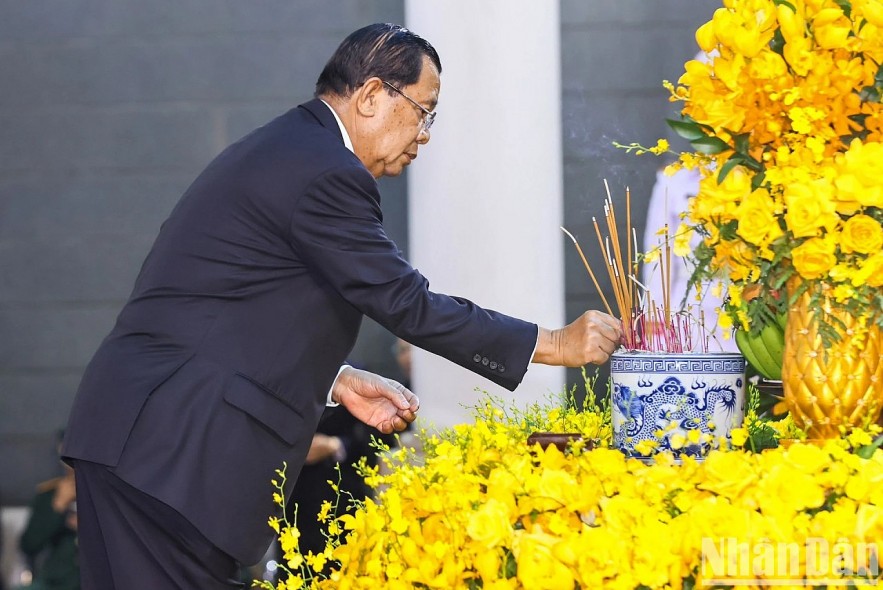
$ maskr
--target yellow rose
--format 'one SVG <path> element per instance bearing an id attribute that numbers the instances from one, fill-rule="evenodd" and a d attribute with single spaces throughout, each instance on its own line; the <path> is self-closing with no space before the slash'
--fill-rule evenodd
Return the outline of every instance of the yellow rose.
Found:
<path id="1" fill-rule="evenodd" d="M 512 549 L 518 563 L 517 576 L 523 587 L 540 590 L 545 589 L 554 590 L 574 587 L 574 572 L 553 555 L 553 547 L 561 541 L 556 537 L 539 531 L 531 533 L 524 532 L 516 538 Z"/>
<path id="2" fill-rule="evenodd" d="M 854 253 L 867 254 L 883 250 L 883 229 L 878 221 L 868 215 L 858 214 L 848 219 L 843 225 L 840 244 L 841 250 L 845 253 Z"/>
<path id="3" fill-rule="evenodd" d="M 737 231 L 740 237 L 753 244 L 761 247 L 769 245 L 772 241 L 781 236 L 783 232 L 778 224 L 777 209 L 775 202 L 766 189 L 759 189 L 754 191 L 743 200 L 738 209 L 739 225 Z"/>
<path id="4" fill-rule="evenodd" d="M 690 214 L 693 219 L 698 220 L 714 219 L 722 222 L 735 219 L 739 202 L 751 193 L 751 177 L 742 167 L 736 167 L 721 183 L 717 183 L 717 174 L 712 174 L 700 180 L 700 191 L 690 202 Z"/>
<path id="5" fill-rule="evenodd" d="M 817 238 L 813 238 L 806 241 L 792 251 L 792 260 L 794 267 L 800 275 L 807 279 L 815 279 L 823 277 L 827 272 L 833 268 L 837 261 L 835 254 L 835 244 L 833 240 Z"/>
<path id="6" fill-rule="evenodd" d="M 735 452 L 713 452 L 708 455 L 703 466 L 705 478 L 698 485 L 698 489 L 707 490 L 724 497 L 736 498 L 740 496 L 747 487 L 755 483 L 758 479 L 758 475 L 755 471 L 749 455 Z"/>
<path id="7" fill-rule="evenodd" d="M 811 475 L 821 471 L 830 465 L 831 461 L 831 456 L 818 447 L 810 444 L 797 444 L 789 448 L 786 453 L 788 463 L 803 473 Z"/>
<path id="8" fill-rule="evenodd" d="M 841 173 L 834 180 L 836 189 L 835 198 L 835 208 L 838 213 L 845 215 L 852 215 L 861 208 L 860 202 L 861 196 L 865 191 L 865 189 L 854 175 L 847 173 Z"/>
<path id="9" fill-rule="evenodd" d="M 786 207 L 785 219 L 787 226 L 796 238 L 818 236 L 822 229 L 832 230 L 839 220 L 834 208 L 833 197 L 833 186 L 825 180 L 821 180 L 808 184 L 798 183 L 786 186 L 784 193 L 784 199 Z"/>
<path id="10" fill-rule="evenodd" d="M 855 182 L 862 187 L 854 196 L 861 206 L 883 207 L 883 189 L 880 184 L 880 178 L 883 178 L 883 143 L 870 141 L 865 143 L 857 139 L 852 141 L 847 151 L 838 162 L 841 166 L 841 173 L 853 176 Z"/>
<path id="11" fill-rule="evenodd" d="M 550 499 L 559 505 L 566 505 L 577 511 L 587 510 L 591 509 L 591 501 L 594 495 L 588 494 L 577 485 L 576 477 L 566 469 L 547 469 L 543 470 L 538 482 L 536 492 L 540 495 Z"/>
<path id="12" fill-rule="evenodd" d="M 770 466 L 761 479 L 754 491 L 765 497 L 777 498 L 782 504 L 777 508 L 784 514 L 790 513 L 792 514 L 807 508 L 817 508 L 823 504 L 826 498 L 825 491 L 813 475 L 805 472 L 795 466 L 782 462 Z"/>
<path id="13" fill-rule="evenodd" d="M 466 528 L 467 534 L 472 538 L 488 548 L 492 548 L 502 544 L 508 543 L 512 535 L 512 526 L 510 522 L 509 513 L 505 504 L 494 499 L 490 499 L 483 503 L 471 518 Z"/>

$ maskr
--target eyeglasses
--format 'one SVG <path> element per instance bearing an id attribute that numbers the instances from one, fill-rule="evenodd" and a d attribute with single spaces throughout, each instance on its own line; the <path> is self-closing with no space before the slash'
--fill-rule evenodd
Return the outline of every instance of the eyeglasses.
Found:
<path id="1" fill-rule="evenodd" d="M 390 83 L 384 80 L 383 83 L 384 84 L 406 99 L 420 110 L 423 114 L 421 132 L 428 132 L 433 124 L 436 117 L 436 112 L 430 111 L 421 105 L 398 88 Z"/>

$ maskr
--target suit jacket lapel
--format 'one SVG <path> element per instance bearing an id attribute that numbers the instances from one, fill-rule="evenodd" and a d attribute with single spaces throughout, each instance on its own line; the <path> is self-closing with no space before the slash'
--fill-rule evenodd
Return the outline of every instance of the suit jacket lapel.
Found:
<path id="1" fill-rule="evenodd" d="M 333 114 L 328 106 L 317 98 L 298 106 L 308 111 L 321 125 L 330 130 L 343 142 L 343 138 L 338 123 Z"/>

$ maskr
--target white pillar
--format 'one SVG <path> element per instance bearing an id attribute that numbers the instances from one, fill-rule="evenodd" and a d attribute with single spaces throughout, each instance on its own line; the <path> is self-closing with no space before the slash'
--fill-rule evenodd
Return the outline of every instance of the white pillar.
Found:
<path id="1" fill-rule="evenodd" d="M 410 252 L 413 265 L 426 275 L 434 291 L 466 297 L 480 305 L 551 328 L 564 326 L 563 235 L 559 228 L 562 217 L 561 94 L 560 73 L 560 22 L 558 1 L 519 0 L 445 1 L 406 0 L 406 26 L 432 43 L 440 54 L 442 65 L 440 102 L 431 140 L 408 171 Z M 413 388 L 421 399 L 423 422 L 442 427 L 469 420 L 470 414 L 461 406 L 475 404 L 477 387 L 508 399 L 515 395 L 520 405 L 564 392 L 565 370 L 533 364 L 514 395 L 473 373 L 425 351 L 414 351 Z"/>

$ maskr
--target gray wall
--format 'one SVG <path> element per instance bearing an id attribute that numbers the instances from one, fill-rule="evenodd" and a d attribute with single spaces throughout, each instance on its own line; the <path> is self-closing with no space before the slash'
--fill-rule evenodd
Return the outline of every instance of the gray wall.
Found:
<path id="1" fill-rule="evenodd" d="M 373 21 L 404 22 L 402 0 L 262 0 L 256 3 L 239 0 L 70 0 L 42 1 L 0 0 L 0 391 L 0 496 L 7 505 L 26 502 L 35 483 L 56 473 L 53 432 L 64 424 L 81 372 L 117 314 L 159 226 L 183 190 L 208 161 L 226 145 L 259 124 L 309 97 L 323 62 L 346 33 Z M 695 52 L 693 33 L 719 3 L 709 0 L 562 0 L 563 143 L 565 159 L 565 224 L 589 251 L 591 216 L 603 217 L 600 203 L 605 177 L 620 201 L 626 185 L 632 188 L 634 222 L 641 234 L 645 204 L 659 159 L 626 155 L 611 146 L 612 140 L 651 142 L 667 133 L 663 119 L 674 111 L 660 85 L 662 78 L 677 79 L 683 62 Z M 575 253 L 567 248 L 567 317 L 602 306 Z M 368 321 L 353 360 L 381 371 L 395 373 L 389 350 L 393 337 Z M 402 179 L 383 181 L 384 207 L 389 232 L 407 254 L 405 185 Z"/>
<path id="2" fill-rule="evenodd" d="M 83 368 L 115 319 L 158 228 L 184 189 L 211 158 L 233 140 L 312 95 L 312 87 L 324 62 L 344 36 L 358 27 L 377 21 L 404 21 L 402 1 L 243 0 L 73 0 L 44 1 L 0 0 L 0 299 L 0 496 L 6 505 L 27 502 L 36 482 L 56 474 L 53 431 L 64 425 Z M 405 179 L 383 183 L 389 233 L 405 246 Z"/>

